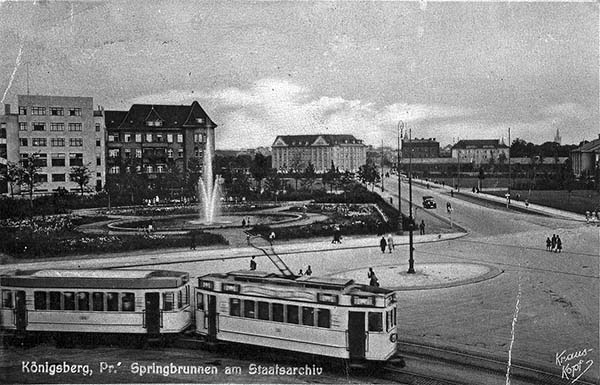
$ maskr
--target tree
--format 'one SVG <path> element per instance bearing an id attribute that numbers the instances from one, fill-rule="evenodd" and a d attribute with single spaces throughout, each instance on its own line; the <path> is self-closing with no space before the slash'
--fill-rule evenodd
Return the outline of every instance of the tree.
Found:
<path id="1" fill-rule="evenodd" d="M 371 162 L 367 162 L 366 164 L 360 167 L 358 173 L 358 177 L 360 181 L 366 184 L 371 184 L 373 189 L 375 185 L 381 178 L 377 169 L 375 165 Z"/>
<path id="2" fill-rule="evenodd" d="M 316 172 L 314 166 L 311 162 L 309 162 L 303 174 L 303 180 L 306 186 L 307 184 L 308 186 L 310 191 L 312 192 L 312 187 L 315 182 L 317 178 Z"/>
<path id="3" fill-rule="evenodd" d="M 505 153 L 504 152 L 500 152 L 498 156 L 498 162 L 500 165 L 504 165 L 507 160 L 507 157 Z"/>
<path id="4" fill-rule="evenodd" d="M 41 184 L 40 176 L 39 172 L 41 168 L 37 163 L 35 157 L 30 159 L 24 160 L 24 164 L 22 165 L 21 184 L 26 186 L 29 193 L 30 207 L 33 208 L 33 195 L 35 187 Z"/>
<path id="5" fill-rule="evenodd" d="M 88 166 L 84 165 L 80 165 L 82 166 L 77 166 L 71 167 L 71 170 L 69 174 L 70 180 L 78 184 L 80 189 L 81 196 L 83 197 L 84 189 L 88 184 L 90 180 L 91 176 L 91 172 Z"/>
<path id="6" fill-rule="evenodd" d="M 14 198 L 14 185 L 20 185 L 23 177 L 23 167 L 17 163 L 9 162 L 8 161 L 6 177 L 6 180 L 10 187 L 11 198 Z"/>
<path id="7" fill-rule="evenodd" d="M 268 175 L 270 168 L 270 163 L 271 162 L 267 163 L 268 159 L 263 155 L 261 153 L 257 153 L 253 161 L 251 166 L 250 171 L 253 177 L 258 184 L 257 189 L 258 194 L 262 194 L 262 180 Z"/>
<path id="8" fill-rule="evenodd" d="M 291 155 L 290 160 L 289 170 L 292 174 L 292 176 L 295 180 L 295 190 L 298 190 L 298 182 L 300 178 L 301 180 L 301 171 L 303 168 L 303 164 L 302 157 L 300 152 L 296 152 Z"/>
<path id="9" fill-rule="evenodd" d="M 282 190 L 283 185 L 283 181 L 280 175 L 279 175 L 275 169 L 271 169 L 265 180 L 265 188 L 276 197 L 281 190 Z"/>
<path id="10" fill-rule="evenodd" d="M 332 160 L 331 164 L 331 168 L 325 173 L 323 175 L 322 179 L 325 186 L 329 183 L 330 187 L 330 191 L 333 190 L 333 185 L 336 184 L 340 176 L 339 170 L 336 169 Z"/>
<path id="11" fill-rule="evenodd" d="M 481 167 L 480 165 L 478 175 L 479 186 L 479 190 L 482 191 L 483 187 L 483 179 L 485 179 L 485 173 L 482 165 Z"/>

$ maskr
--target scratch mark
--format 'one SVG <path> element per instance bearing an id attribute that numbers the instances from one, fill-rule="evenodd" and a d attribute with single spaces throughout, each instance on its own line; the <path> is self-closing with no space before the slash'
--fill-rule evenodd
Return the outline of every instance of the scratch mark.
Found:
<path id="1" fill-rule="evenodd" d="M 9 80 L 7 87 L 4 92 L 2 99 L 0 100 L 0 104 L 4 103 L 6 96 L 12 85 L 15 76 L 21 61 L 22 51 L 23 45 L 21 44 L 18 55 L 17 56 L 15 66 Z"/>
<path id="2" fill-rule="evenodd" d="M 515 331 L 520 305 L 520 300 L 522 291 L 521 288 L 521 275 L 519 269 L 518 280 L 518 292 L 516 302 L 515 310 L 513 316 L 511 331 L 511 340 L 509 348 L 507 369 L 506 376 L 506 385 L 510 385 L 510 372 L 512 357 L 512 350 L 514 342 L 515 336 Z"/>
<path id="3" fill-rule="evenodd" d="M 70 21 L 71 21 L 70 29 L 71 35 L 73 32 L 73 28 L 74 12 L 74 8 L 73 3 L 71 3 Z"/>

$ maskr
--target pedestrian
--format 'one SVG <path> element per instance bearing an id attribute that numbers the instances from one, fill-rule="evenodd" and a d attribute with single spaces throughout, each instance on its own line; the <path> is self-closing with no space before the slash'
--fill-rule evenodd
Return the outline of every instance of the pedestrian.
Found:
<path id="1" fill-rule="evenodd" d="M 312 270 L 310 265 L 308 265 L 308 266 L 305 273 L 307 276 L 311 276 L 312 274 Z"/>
<path id="2" fill-rule="evenodd" d="M 382 253 L 385 253 L 386 248 L 387 244 L 385 237 L 386 236 L 382 236 L 380 242 L 380 246 Z"/>
<path id="3" fill-rule="evenodd" d="M 425 225 L 424 220 L 422 220 L 419 226 L 420 231 L 420 235 L 424 235 L 425 233 Z"/>
<path id="4" fill-rule="evenodd" d="M 556 243 L 556 251 L 554 252 L 561 253 L 562 249 L 562 241 L 558 235 L 557 234 Z"/>
<path id="5" fill-rule="evenodd" d="M 246 227 L 246 221 L 244 217 L 242 220 L 242 226 L 243 228 Z"/>
<path id="6" fill-rule="evenodd" d="M 247 241 L 247 245 L 250 246 L 251 244 L 250 240 L 251 238 L 250 234 L 247 234 L 246 239 Z"/>
<path id="7" fill-rule="evenodd" d="M 590 212 L 588 211 L 585 212 L 586 224 L 589 224 L 590 218 Z"/>
<path id="8" fill-rule="evenodd" d="M 446 208 L 447 206 L 447 212 L 450 214 L 452 210 L 452 207 L 450 202 L 447 202 Z"/>
<path id="9" fill-rule="evenodd" d="M 190 234 L 190 248 L 191 250 L 195 250 L 196 248 L 196 236 L 195 231 L 191 231 Z"/>
<path id="10" fill-rule="evenodd" d="M 302 269 L 300 269 L 298 275 L 299 276 L 303 276 L 304 274 Z"/>
<path id="11" fill-rule="evenodd" d="M 246 224 L 249 228 L 250 226 L 250 217 L 248 216 L 246 222 Z"/>
<path id="12" fill-rule="evenodd" d="M 274 241 L 274 240 L 276 236 L 274 231 L 273 230 L 269 236 L 269 241 L 272 246 Z"/>
<path id="13" fill-rule="evenodd" d="M 555 251 L 556 245 L 556 234 L 553 234 L 552 238 L 551 239 L 551 251 Z"/>
<path id="14" fill-rule="evenodd" d="M 395 247 L 393 239 L 391 232 L 388 236 L 387 240 L 387 244 L 389 252 L 390 254 L 395 248 Z"/>
<path id="15" fill-rule="evenodd" d="M 547 251 L 551 251 L 551 243 L 552 243 L 549 236 L 548 238 L 547 236 L 546 243 L 546 249 Z"/>
<path id="16" fill-rule="evenodd" d="M 255 261 L 255 257 L 253 255 L 250 262 L 250 270 L 256 270 L 257 265 Z"/>
<path id="17" fill-rule="evenodd" d="M 374 286 L 375 287 L 379 286 L 378 279 L 375 273 L 372 268 L 373 267 L 370 267 L 368 272 L 369 284 L 370 286 Z"/>
<path id="18" fill-rule="evenodd" d="M 454 191 L 452 188 L 451 190 L 450 194 L 451 192 L 451 197 L 455 196 L 454 195 Z"/>

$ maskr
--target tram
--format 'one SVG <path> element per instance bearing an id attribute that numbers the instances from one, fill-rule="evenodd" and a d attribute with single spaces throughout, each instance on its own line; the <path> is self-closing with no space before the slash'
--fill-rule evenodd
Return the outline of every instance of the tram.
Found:
<path id="1" fill-rule="evenodd" d="M 261 272 L 244 270 L 221 274 L 209 274 L 198 278 L 198 285 L 195 291 L 196 332 L 208 341 L 247 344 L 288 350 L 311 354 L 347 359 L 351 362 L 361 363 L 387 360 L 396 352 L 397 328 L 397 305 L 394 292 L 388 289 L 357 284 L 352 280 L 307 276 L 293 277 Z"/>
<path id="2" fill-rule="evenodd" d="M 52 333 L 79 333 L 126 334 L 158 336 L 180 333 L 191 325 L 193 313 L 190 303 L 190 290 L 189 274 L 181 272 L 154 270 L 69 270 L 47 269 L 45 270 L 19 271 L 0 276 L 1 301 L 0 314 L 0 329 L 18 335 L 43 332 Z"/>

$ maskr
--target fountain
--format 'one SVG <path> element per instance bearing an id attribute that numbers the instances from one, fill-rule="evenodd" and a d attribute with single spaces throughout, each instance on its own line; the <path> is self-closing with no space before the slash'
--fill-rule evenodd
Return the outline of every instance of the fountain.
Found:
<path id="1" fill-rule="evenodd" d="M 200 177 L 198 182 L 199 196 L 201 203 L 201 210 L 200 214 L 204 219 L 203 223 L 208 225 L 215 223 L 215 219 L 218 214 L 219 204 L 219 184 L 217 183 L 219 176 L 213 177 L 213 169 L 212 164 L 213 158 L 210 131 L 207 134 L 206 148 L 204 152 L 203 177 Z"/>

